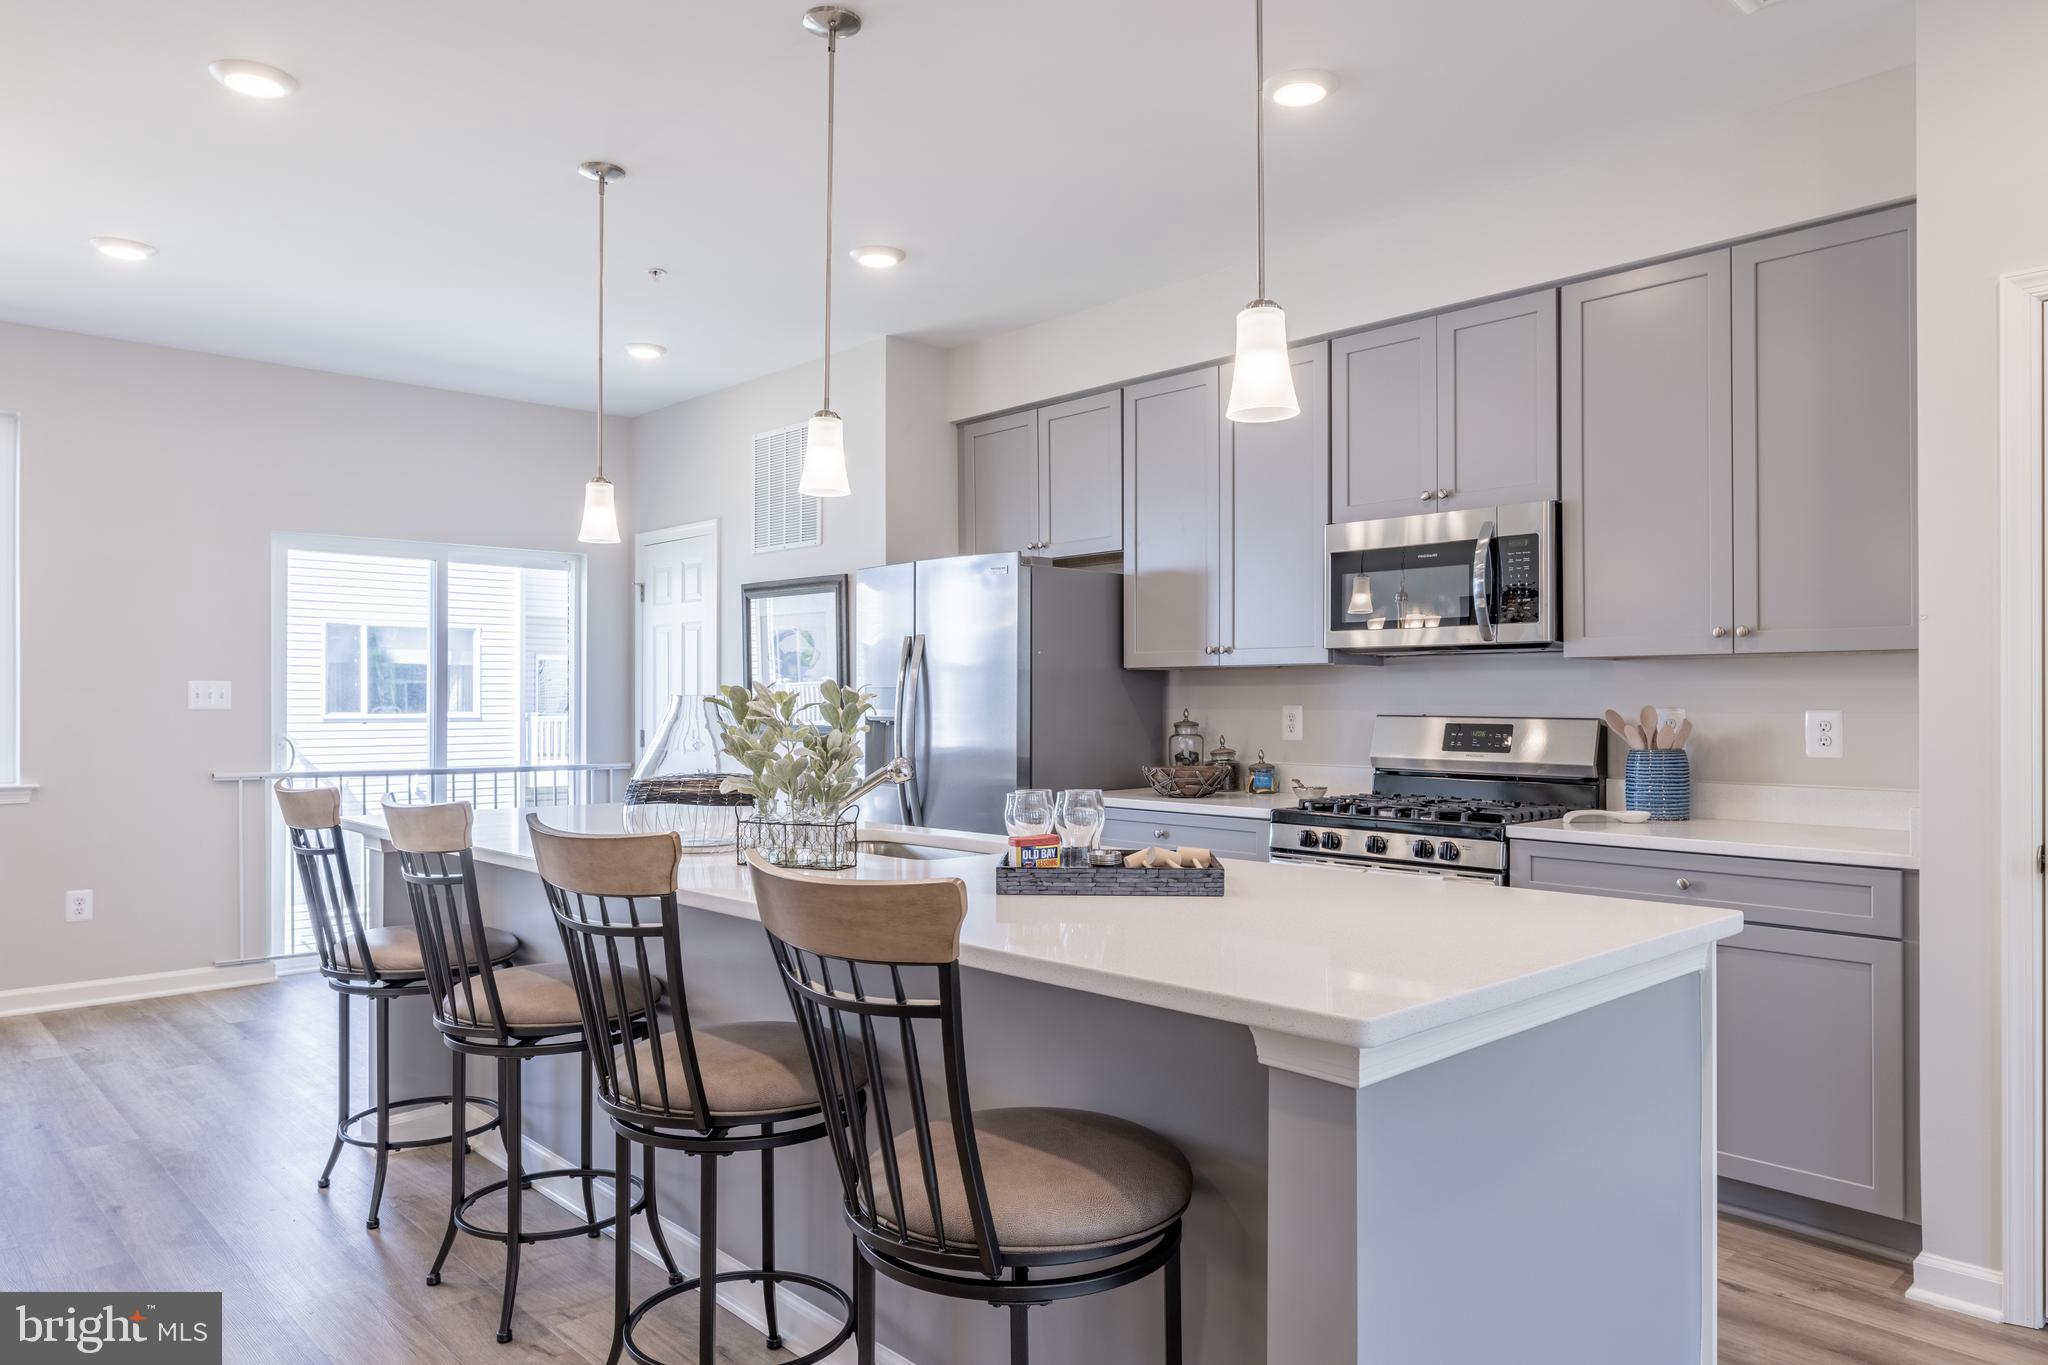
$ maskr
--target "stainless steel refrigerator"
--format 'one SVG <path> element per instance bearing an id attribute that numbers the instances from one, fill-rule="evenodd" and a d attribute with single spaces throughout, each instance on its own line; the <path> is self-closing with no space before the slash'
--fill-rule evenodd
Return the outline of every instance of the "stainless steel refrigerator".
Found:
<path id="1" fill-rule="evenodd" d="M 1004 796 L 1019 787 L 1116 789 L 1144 784 L 1140 765 L 1157 762 L 1163 746 L 1164 676 L 1122 668 L 1122 580 L 1117 573 L 1052 566 L 1009 553 L 903 563 L 859 571 L 853 589 L 854 679 L 877 697 L 866 745 L 870 769 L 900 754 L 910 757 L 916 777 L 863 801 L 870 819 L 1001 834 Z"/>

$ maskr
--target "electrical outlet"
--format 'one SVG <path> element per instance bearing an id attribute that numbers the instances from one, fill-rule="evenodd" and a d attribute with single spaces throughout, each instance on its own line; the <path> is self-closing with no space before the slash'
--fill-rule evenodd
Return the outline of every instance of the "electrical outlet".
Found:
<path id="1" fill-rule="evenodd" d="M 93 890 L 68 890 L 64 897 L 64 914 L 67 922 L 81 922 L 93 920 L 94 915 Z"/>
<path id="2" fill-rule="evenodd" d="M 1289 705 L 1282 708 L 1282 739 L 1290 741 L 1298 741 L 1304 738 L 1304 722 L 1303 707 L 1299 705 Z"/>
<path id="3" fill-rule="evenodd" d="M 1810 710 L 1804 713 L 1805 756 L 1816 758 L 1838 758 L 1842 756 L 1844 745 L 1843 713 L 1838 710 Z"/>
<path id="4" fill-rule="evenodd" d="M 232 683 L 224 680 L 204 681 L 196 680 L 188 682 L 188 709 L 196 710 L 207 709 L 232 709 Z"/>
<path id="5" fill-rule="evenodd" d="M 1658 707 L 1655 711 L 1660 728 L 1665 725 L 1677 726 L 1685 720 L 1687 713 L 1684 708 Z"/>

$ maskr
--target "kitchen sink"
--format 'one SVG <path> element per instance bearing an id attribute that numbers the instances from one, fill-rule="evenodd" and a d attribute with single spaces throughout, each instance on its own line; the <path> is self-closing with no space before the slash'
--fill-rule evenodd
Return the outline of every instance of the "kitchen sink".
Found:
<path id="1" fill-rule="evenodd" d="M 858 846 L 861 853 L 907 860 L 932 861 L 977 857 L 973 851 L 936 845 L 886 840 L 860 840 Z"/>

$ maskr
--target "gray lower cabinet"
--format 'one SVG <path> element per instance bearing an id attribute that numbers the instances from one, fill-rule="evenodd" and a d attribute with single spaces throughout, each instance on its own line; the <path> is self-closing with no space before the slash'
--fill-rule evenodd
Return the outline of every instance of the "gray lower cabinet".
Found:
<path id="1" fill-rule="evenodd" d="M 1198 811 L 1168 813 L 1111 806 L 1107 809 L 1102 844 L 1117 848 L 1172 847 L 1201 847 L 1223 856 L 1267 860 L 1269 824 L 1263 819 L 1205 814 Z"/>
<path id="2" fill-rule="evenodd" d="M 1122 544 L 1122 399 L 1118 389 L 1036 409 L 966 424 L 960 429 L 964 548 L 968 553 L 1029 552 L 1055 558 L 1117 553 Z"/>
<path id="3" fill-rule="evenodd" d="M 1544 290 L 1337 338 L 1332 344 L 1332 437 L 1330 471 L 1332 521 L 1349 521 L 1558 497 L 1558 291 Z"/>
<path id="4" fill-rule="evenodd" d="M 1900 207 L 1567 286 L 1562 292 L 1561 403 L 1566 654 L 1595 657 L 1914 648 L 1916 644 L 1912 209 Z"/>
<path id="5" fill-rule="evenodd" d="M 1037 413 L 1028 411 L 969 423 L 960 430 L 961 462 L 971 553 L 993 553 L 1026 550 L 1035 547 L 1041 522 Z"/>
<path id="6" fill-rule="evenodd" d="M 1904 874 L 1896 870 L 1663 852 L 1521 838 L 1510 842 L 1510 883 L 1518 887 L 1723 906 L 1743 911 L 1746 927 L 1720 945 L 1717 962 L 1719 1169 L 1721 1176 L 1895 1219 L 1907 1217 L 1907 984 L 1905 978 Z"/>
<path id="7" fill-rule="evenodd" d="M 1325 482 L 1329 459 L 1327 413 L 1328 349 L 1317 342 L 1291 351 L 1301 415 L 1281 423 L 1235 424 L 1221 417 L 1229 367 L 1207 367 L 1123 389 L 1125 666 L 1137 669 L 1328 663 L 1323 641 Z"/>

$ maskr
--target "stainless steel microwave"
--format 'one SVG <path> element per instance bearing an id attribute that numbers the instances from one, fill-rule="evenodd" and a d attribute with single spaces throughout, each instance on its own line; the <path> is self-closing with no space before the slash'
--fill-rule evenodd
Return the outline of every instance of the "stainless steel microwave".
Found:
<path id="1" fill-rule="evenodd" d="M 1500 648 L 1530 650 L 1557 648 L 1561 640 L 1557 602 L 1559 507 L 1554 500 L 1330 525 L 1326 531 L 1328 578 L 1326 644 L 1331 650 L 1364 653 Z"/>

